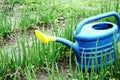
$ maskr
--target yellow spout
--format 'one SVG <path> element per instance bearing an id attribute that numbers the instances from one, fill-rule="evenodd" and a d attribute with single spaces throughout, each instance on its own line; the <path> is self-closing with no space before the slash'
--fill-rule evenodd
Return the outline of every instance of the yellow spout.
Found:
<path id="1" fill-rule="evenodd" d="M 45 44 L 48 44 L 50 42 L 55 42 L 56 40 L 56 38 L 54 37 L 49 36 L 42 33 L 37 30 L 35 30 L 35 34 L 38 39 Z"/>

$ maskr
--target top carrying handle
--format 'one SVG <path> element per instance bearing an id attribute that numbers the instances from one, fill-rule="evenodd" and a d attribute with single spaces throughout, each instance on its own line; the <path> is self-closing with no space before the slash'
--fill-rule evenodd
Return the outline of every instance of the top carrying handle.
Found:
<path id="1" fill-rule="evenodd" d="M 120 17 L 118 13 L 114 11 L 110 12 L 107 13 L 101 14 L 88 18 L 84 19 L 83 21 L 79 23 L 77 28 L 76 31 L 76 36 L 79 32 L 80 33 L 81 30 L 84 25 L 90 22 L 100 19 L 105 18 L 110 16 L 114 16 L 115 17 L 117 21 L 118 28 L 120 31 Z"/>

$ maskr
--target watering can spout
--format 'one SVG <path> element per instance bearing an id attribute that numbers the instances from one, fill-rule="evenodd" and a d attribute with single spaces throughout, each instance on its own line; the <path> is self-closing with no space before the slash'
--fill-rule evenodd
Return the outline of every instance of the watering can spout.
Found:
<path id="1" fill-rule="evenodd" d="M 50 42 L 58 42 L 63 44 L 69 47 L 71 47 L 74 52 L 77 53 L 77 51 L 79 51 L 78 47 L 79 48 L 77 45 L 77 43 L 73 43 L 70 41 L 66 39 L 58 37 L 52 37 L 44 34 L 37 30 L 35 30 L 35 34 L 38 39 L 45 44 L 48 44 Z"/>
<path id="2" fill-rule="evenodd" d="M 56 40 L 56 38 L 54 37 L 49 36 L 42 33 L 37 30 L 35 30 L 35 34 L 37 38 L 45 44 L 48 44 L 50 42 L 55 42 Z"/>
<path id="3" fill-rule="evenodd" d="M 77 43 L 76 42 L 74 43 L 66 39 L 62 38 L 56 37 L 56 42 L 62 43 L 63 44 L 67 46 L 72 48 L 72 50 L 77 54 L 75 55 L 79 56 L 78 51 L 79 53 L 79 47 Z"/>

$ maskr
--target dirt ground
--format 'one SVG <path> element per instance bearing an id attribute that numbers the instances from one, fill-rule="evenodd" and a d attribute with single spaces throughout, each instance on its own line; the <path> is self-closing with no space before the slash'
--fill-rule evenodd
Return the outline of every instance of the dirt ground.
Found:
<path id="1" fill-rule="evenodd" d="M 18 35 L 20 38 L 23 37 L 23 31 L 15 31 L 17 32 L 11 33 L 9 37 L 8 36 L 3 38 L 4 46 L 8 48 L 6 49 L 10 49 L 10 46 L 13 45 L 14 45 L 15 48 L 17 48 L 17 42 L 15 38 L 16 35 Z M 70 62 L 65 61 L 67 62 L 61 61 L 58 63 L 59 70 L 60 72 L 59 73 L 62 77 L 62 73 L 61 68 L 62 66 L 65 75 L 64 76 L 65 80 L 66 78 L 66 77 L 69 73 L 70 72 L 69 69 L 69 64 L 68 63 Z M 39 69 L 38 69 L 36 73 L 36 76 L 38 80 L 48 80 L 48 75 L 47 71 Z M 30 39 L 28 39 L 30 43 L 32 43 L 32 39 L 31 35 L 34 35 L 34 32 L 35 28 L 28 28 L 27 30 L 27 34 L 29 37 L 28 38 Z M 120 43 L 119 41 L 118 46 L 119 52 L 120 50 Z M 3 45 L 1 43 L 0 45 L 1 49 Z M 73 68 L 75 65 L 76 64 L 73 64 Z M 15 34 L 13 33 L 17 33 Z M 73 69 L 74 71 L 74 68 Z"/>
<path id="2" fill-rule="evenodd" d="M 0 42 L 0 48 L 3 48 L 4 47 L 8 49 L 9 52 L 11 50 L 11 46 L 12 44 L 15 49 L 16 51 L 17 49 L 18 44 L 17 46 L 18 43 L 16 37 L 17 36 L 20 40 L 23 36 L 24 38 L 24 31 L 22 30 L 18 30 L 16 29 L 15 31 L 10 33 L 10 35 L 6 36 L 3 37 L 3 40 L 1 44 Z M 48 79 L 48 75 L 47 71 L 40 69 L 38 69 L 36 73 L 36 76 L 38 80 L 50 80 Z M 39 27 L 40 27 L 41 24 L 38 24 L 34 27 L 32 27 L 28 28 L 26 32 L 27 32 L 28 39 L 30 44 L 32 43 L 32 37 L 35 36 L 34 31 L 36 29 Z M 61 67 L 62 67 L 65 75 L 64 78 L 66 78 L 66 76 L 69 72 L 69 67 L 67 66 L 69 66 L 68 62 L 61 62 L 61 61 L 58 63 L 59 71 L 61 71 Z M 49 34 L 51 30 L 50 29 L 46 27 L 47 34 L 48 32 Z M 58 22 L 58 26 L 61 25 L 61 22 Z M 59 73 L 62 77 L 62 72 L 60 72 Z M 57 20 L 63 19 L 64 18 L 61 18 Z M 63 25 L 63 20 L 62 23 Z M 25 79 L 24 77 L 23 80 Z M 9 80 L 9 78 L 7 79 Z"/>
<path id="3" fill-rule="evenodd" d="M 70 71 L 69 70 L 69 64 L 66 62 L 59 62 L 58 65 L 59 73 L 59 77 L 62 78 L 63 75 L 64 80 L 66 80 L 67 76 L 68 76 Z M 48 74 L 47 71 L 41 70 L 39 70 L 36 72 L 36 76 L 38 80 L 49 80 L 48 78 Z M 61 74 L 64 73 L 64 75 Z M 63 73 L 62 71 L 63 68 Z M 57 74 L 56 72 L 55 75 Z M 56 76 L 55 79 L 56 80 Z M 61 80 L 63 79 L 59 79 Z M 73 64 L 73 66 L 74 66 L 74 65 Z M 74 71 L 74 68 L 73 69 Z M 56 71 L 56 70 L 55 69 L 55 71 Z"/>
<path id="4" fill-rule="evenodd" d="M 15 48 L 17 48 L 17 41 L 16 41 L 14 33 L 10 33 L 12 34 L 8 37 L 4 37 L 3 39 L 4 43 L 4 47 L 7 47 L 8 51 L 10 49 L 11 45 L 14 45 Z M 70 72 L 69 69 L 69 63 L 68 65 L 69 62 L 68 61 L 64 62 L 65 61 L 61 61 L 58 63 L 58 67 L 60 72 L 59 71 L 60 76 L 62 76 L 61 67 L 63 68 L 63 71 L 65 75 L 64 74 L 64 79 L 66 79 L 66 77 L 69 73 Z M 41 69 L 38 69 L 36 73 L 36 76 L 38 80 L 50 80 L 48 78 L 48 74 L 46 70 L 42 69 L 44 70 Z M 28 38 L 30 39 L 28 39 L 30 43 L 32 43 L 32 39 L 31 35 L 34 35 L 34 28 L 29 28 L 27 31 L 27 33 L 29 37 Z M 23 37 L 23 31 L 17 31 L 17 33 L 21 39 L 22 35 Z M 3 45 L 3 44 L 1 44 L 0 46 L 2 49 Z M 72 65 L 75 66 L 75 64 Z M 15 31 L 15 33 L 16 33 L 16 32 Z M 9 80 L 9 79 L 8 78 L 8 80 Z M 24 80 L 24 79 L 23 78 L 23 80 Z"/>
<path id="5" fill-rule="evenodd" d="M 5 44 L 1 44 L 0 42 L 0 48 L 4 47 L 3 46 L 7 48 L 8 49 L 10 49 L 11 45 L 14 45 L 15 48 L 17 48 L 17 44 L 16 35 L 20 38 L 24 37 L 23 36 L 23 31 L 21 30 L 22 31 L 17 30 L 15 31 L 9 34 L 11 35 L 3 37 L 3 43 Z M 69 70 L 69 66 L 68 62 L 62 62 L 62 61 L 58 63 L 59 71 L 61 72 L 59 72 L 62 77 L 62 75 L 61 66 L 63 68 L 64 76 L 65 79 L 66 77 L 69 73 L 70 71 Z M 38 80 L 50 80 L 48 79 L 48 75 L 47 71 L 39 69 L 38 69 L 36 73 L 36 76 Z M 27 32 L 29 43 L 32 43 L 32 36 L 34 36 L 34 30 L 38 28 L 38 26 L 39 28 L 41 24 L 38 24 L 34 27 L 36 28 L 31 27 L 27 29 Z M 65 21 L 63 17 L 59 17 L 58 20 L 58 26 L 59 26 L 65 23 Z M 120 50 L 120 41 L 118 44 L 119 52 Z M 50 31 L 49 28 L 46 28 L 48 32 L 47 33 L 51 32 Z M 13 23 L 14 21 L 14 17 L 12 17 Z M 75 65 L 76 64 L 73 64 L 73 68 Z M 1 1 L 0 3 L 1 5 Z M 74 71 L 74 68 L 73 69 Z"/>

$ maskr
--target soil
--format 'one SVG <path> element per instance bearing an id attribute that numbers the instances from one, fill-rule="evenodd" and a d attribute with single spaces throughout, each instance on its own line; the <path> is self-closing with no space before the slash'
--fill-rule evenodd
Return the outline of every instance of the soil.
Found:
<path id="1" fill-rule="evenodd" d="M 10 33 L 10 35 L 8 36 L 4 36 L 3 39 L 4 43 L 3 41 L 4 44 L 0 44 L 1 49 L 3 46 L 9 50 L 11 49 L 11 45 L 15 46 L 13 47 L 17 49 L 17 46 L 16 35 L 21 38 L 23 37 L 23 35 L 24 31 L 20 31 L 16 30 L 15 32 Z M 66 80 L 66 76 L 68 75 L 70 71 L 69 70 L 69 64 L 68 63 L 70 62 L 66 61 L 58 61 L 58 66 L 60 73 L 59 71 L 60 76 L 62 76 L 61 67 L 62 67 L 64 75 L 64 79 Z M 36 76 L 38 80 L 49 80 L 48 77 L 48 71 L 47 73 L 46 69 L 38 69 L 36 72 Z M 31 35 L 34 35 L 34 32 L 35 28 L 31 27 L 27 29 L 27 34 L 29 39 L 28 39 L 30 43 L 32 43 L 32 39 Z M 13 79 L 8 77 L 6 80 L 11 80 Z M 23 77 L 22 80 L 25 80 L 25 77 Z M 74 64 L 73 65 L 74 67 Z"/>
<path id="2" fill-rule="evenodd" d="M 15 38 L 17 34 L 18 37 L 22 37 L 24 32 L 23 30 L 19 31 L 17 30 L 15 31 L 9 34 L 11 35 L 7 36 L 4 36 L 3 39 L 4 43 L 3 41 L 5 47 L 7 47 L 7 49 L 10 49 L 10 46 L 13 45 L 14 45 L 15 48 L 17 48 L 17 42 Z M 69 66 L 68 61 L 60 61 L 58 62 L 58 66 L 60 73 L 59 71 L 60 77 L 62 76 L 62 72 L 61 67 L 62 67 L 64 75 L 64 79 L 66 80 L 66 76 L 69 75 L 70 70 L 69 72 Z M 48 77 L 48 71 L 47 73 L 46 69 L 38 69 L 36 72 L 36 76 L 38 80 L 49 80 Z M 28 39 L 30 43 L 32 43 L 32 39 L 31 35 L 34 35 L 34 31 L 36 28 L 31 27 L 27 29 L 27 34 L 29 39 Z M 118 46 L 119 48 L 118 48 L 120 52 L 120 42 L 119 41 Z M 0 44 L 0 47 L 3 47 L 3 44 Z M 73 67 L 75 66 L 74 62 L 73 65 L 72 63 Z M 23 80 L 26 78 L 24 77 L 23 77 Z M 7 80 L 11 80 L 9 79 L 11 78 L 7 79 Z M 38 28 L 38 23 L 37 26 Z M 49 28 L 48 31 L 49 33 Z M 74 72 L 74 67 L 73 70 Z"/>
<path id="3" fill-rule="evenodd" d="M 0 48 L 4 47 L 3 46 L 7 48 L 8 49 L 10 49 L 10 46 L 13 45 L 14 45 L 15 48 L 17 48 L 17 43 L 16 36 L 20 38 L 24 37 L 23 36 L 24 31 L 22 30 L 17 30 L 17 29 L 13 32 L 11 32 L 9 36 L 3 36 L 3 38 L 2 45 L 0 42 Z M 58 62 L 58 66 L 60 73 L 59 71 L 60 77 L 62 76 L 62 72 L 61 67 L 62 67 L 64 75 L 64 79 L 66 80 L 66 78 L 70 71 L 69 70 L 69 66 L 68 61 L 64 62 L 66 61 L 60 61 Z M 50 80 L 48 78 L 48 74 L 46 70 L 47 69 L 38 69 L 36 72 L 36 76 L 38 80 Z M 40 23 L 38 23 L 34 26 L 36 27 L 31 27 L 27 29 L 27 33 L 29 42 L 32 43 L 32 39 L 31 35 L 34 35 L 34 30 L 41 27 L 42 24 Z M 61 28 L 61 25 L 64 26 L 65 22 L 64 18 L 60 16 L 57 20 L 58 26 L 58 28 Z M 46 33 L 50 33 L 51 31 L 52 30 L 53 32 L 53 29 L 50 29 L 49 27 L 44 28 L 47 30 L 44 30 L 48 32 Z M 73 67 L 73 72 L 74 70 L 75 62 L 74 64 L 74 61 L 72 65 Z M 120 52 L 120 41 L 118 44 L 119 50 Z M 14 23 L 14 16 L 12 19 Z M 9 78 L 9 79 L 6 80 L 13 80 Z M 0 3 L 1 5 L 1 1 Z M 24 77 L 23 78 L 24 80 Z"/>
<path id="4" fill-rule="evenodd" d="M 24 37 L 23 34 L 24 34 L 24 30 L 20 30 L 16 29 L 14 31 L 13 29 L 13 33 L 12 31 L 9 35 L 6 36 L 6 35 L 2 37 L 2 40 L 0 44 L 0 48 L 4 48 L 3 47 L 7 49 L 9 50 L 7 51 L 11 51 L 11 44 L 15 49 L 16 51 L 17 49 L 18 44 L 17 46 L 18 43 L 16 37 L 20 39 Z M 30 43 L 32 43 L 32 36 L 36 36 L 34 34 L 34 30 L 37 29 L 41 29 L 43 25 L 42 23 L 37 23 L 35 26 L 31 27 L 30 27 L 26 30 L 29 42 Z M 36 76 L 38 80 L 50 80 L 48 78 L 48 74 L 46 70 L 47 69 L 38 69 L 36 72 Z M 61 67 L 62 67 L 65 75 L 67 75 L 69 72 L 69 70 L 68 63 L 63 61 L 64 62 L 59 61 L 61 62 L 58 62 L 59 71 L 61 71 Z M 57 21 L 56 19 L 57 25 L 58 27 L 56 28 L 60 28 L 59 29 L 64 26 L 65 22 L 64 18 L 60 16 L 61 17 L 58 17 Z M 50 32 L 55 30 L 51 27 L 51 29 L 49 26 L 45 26 L 46 35 L 47 34 L 52 33 Z M 7 18 L 11 18 L 12 24 L 13 28 L 14 26 L 15 16 L 17 15 L 13 16 L 14 15 L 10 16 Z M 13 79 L 8 76 L 6 79 L 7 80 L 11 80 Z M 20 77 L 23 79 L 21 80 L 25 80 L 25 77 L 24 76 Z M 59 73 L 62 77 L 62 72 L 60 72 Z M 18 12 L 14 12 L 14 14 L 16 13 Z M 63 77 L 65 78 L 66 76 Z"/>
<path id="5" fill-rule="evenodd" d="M 61 78 L 63 77 L 63 80 L 67 80 L 65 79 L 68 78 L 68 77 L 70 73 L 69 69 L 69 65 L 68 62 L 63 62 L 61 61 L 57 63 L 58 68 L 59 70 L 59 74 L 60 80 L 62 80 Z M 48 77 L 49 79 L 47 71 L 43 70 L 39 70 L 36 72 L 36 76 L 38 80 L 49 80 Z M 55 71 L 55 75 L 54 79 L 57 80 L 56 77 L 57 71 L 56 73 Z M 75 65 L 73 64 L 72 66 L 74 71 L 74 67 Z M 51 72 L 50 78 L 51 80 L 52 74 Z M 56 71 L 56 69 L 54 70 Z M 63 73 L 62 71 L 63 69 Z M 63 74 L 64 72 L 64 76 Z M 51 71 L 52 71 L 52 70 L 51 69 Z"/>

